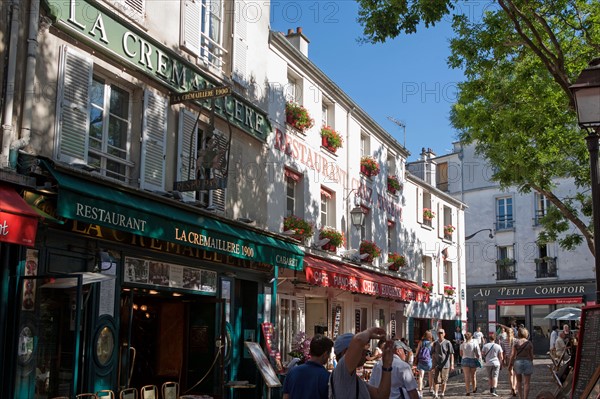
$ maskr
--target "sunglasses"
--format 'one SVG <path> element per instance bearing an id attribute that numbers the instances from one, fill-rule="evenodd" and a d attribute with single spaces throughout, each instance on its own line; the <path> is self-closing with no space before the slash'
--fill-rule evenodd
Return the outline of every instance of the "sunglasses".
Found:
<path id="1" fill-rule="evenodd" d="M 438 334 L 445 334 L 445 332 L 439 331 L 438 330 Z"/>

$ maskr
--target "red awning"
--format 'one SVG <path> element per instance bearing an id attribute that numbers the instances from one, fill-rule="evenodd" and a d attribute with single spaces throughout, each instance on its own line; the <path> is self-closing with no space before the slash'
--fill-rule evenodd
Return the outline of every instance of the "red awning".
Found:
<path id="1" fill-rule="evenodd" d="M 37 229 L 38 215 L 13 188 L 4 185 L 0 185 L 0 241 L 27 246 L 34 246 Z"/>
<path id="2" fill-rule="evenodd" d="M 348 265 L 344 263 L 330 261 L 305 254 L 304 261 L 305 275 L 308 283 L 323 287 L 330 287 L 353 292 L 398 300 L 409 301 L 413 300 L 421 302 L 429 302 L 429 293 L 413 282 L 402 279 L 379 274 Z"/>
<path id="3" fill-rule="evenodd" d="M 530 305 L 537 305 L 560 304 L 580 304 L 584 303 L 583 299 L 580 295 L 579 297 L 547 297 L 539 298 L 517 299 L 497 300 L 497 306 L 507 306 Z"/>

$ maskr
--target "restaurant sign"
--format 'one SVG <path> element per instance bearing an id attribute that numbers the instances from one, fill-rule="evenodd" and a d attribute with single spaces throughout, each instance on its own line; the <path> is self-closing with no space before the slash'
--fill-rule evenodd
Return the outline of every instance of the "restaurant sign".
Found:
<path id="1" fill-rule="evenodd" d="M 166 86 L 174 93 L 187 93 L 188 97 L 190 92 L 200 92 L 193 100 L 199 105 L 210 109 L 211 101 L 202 96 L 207 94 L 213 89 L 215 113 L 256 138 L 265 141 L 271 130 L 271 126 L 265 113 L 240 96 L 217 89 L 220 84 L 209 78 L 197 67 L 166 46 L 156 40 L 140 29 L 121 20 L 109 11 L 104 11 L 100 5 L 92 4 L 82 0 L 44 0 L 57 26 L 112 58 L 125 63 L 133 69 L 139 71 Z"/>

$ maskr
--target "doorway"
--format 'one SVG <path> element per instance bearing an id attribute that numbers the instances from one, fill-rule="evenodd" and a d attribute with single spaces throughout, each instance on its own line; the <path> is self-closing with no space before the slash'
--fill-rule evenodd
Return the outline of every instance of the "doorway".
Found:
<path id="1" fill-rule="evenodd" d="M 121 326 L 119 339 L 120 345 L 119 388 L 132 387 L 140 388 L 145 385 L 155 385 L 159 388 L 164 382 L 171 381 L 180 383 L 180 393 L 207 394 L 214 396 L 221 396 L 223 383 L 223 352 L 222 348 L 224 325 L 222 300 L 211 297 L 137 289 L 124 289 L 121 294 L 120 309 Z"/>

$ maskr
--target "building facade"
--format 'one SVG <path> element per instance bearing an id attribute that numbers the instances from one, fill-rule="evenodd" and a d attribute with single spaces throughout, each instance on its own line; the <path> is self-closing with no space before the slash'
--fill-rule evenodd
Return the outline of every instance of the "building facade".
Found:
<path id="1" fill-rule="evenodd" d="M 466 258 L 469 328 L 473 330 L 478 326 L 484 331 L 496 331 L 497 323 L 507 325 L 514 321 L 518 324 L 524 324 L 530 331 L 536 353 L 545 354 L 548 350 L 551 325 L 572 322 L 544 319 L 552 310 L 562 307 L 580 307 L 594 302 L 595 295 L 593 255 L 584 244 L 571 251 L 563 250 L 556 242 L 540 245 L 536 239 L 542 228 L 539 219 L 544 216 L 551 205 L 547 199 L 536 193 L 520 193 L 514 188 L 503 190 L 492 180 L 493 170 L 486 160 L 477 154 L 473 145 L 462 145 L 456 142 L 453 153 L 435 158 L 433 167 L 438 173 L 437 184 L 468 205 L 465 218 L 467 240 L 461 254 Z M 574 197 L 577 192 L 574 181 L 566 179 L 557 180 L 555 194 L 560 198 Z"/>

